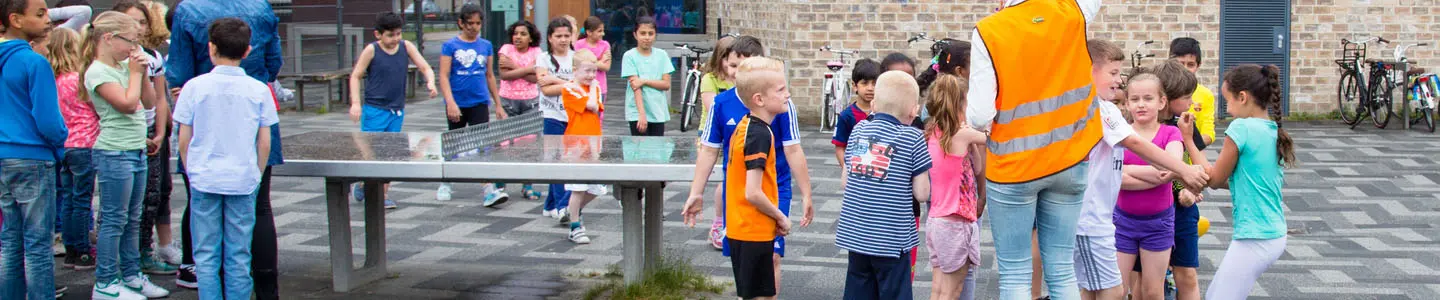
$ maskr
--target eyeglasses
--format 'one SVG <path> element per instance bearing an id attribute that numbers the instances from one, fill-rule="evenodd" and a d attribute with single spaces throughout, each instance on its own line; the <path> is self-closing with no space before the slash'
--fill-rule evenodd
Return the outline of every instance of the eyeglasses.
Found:
<path id="1" fill-rule="evenodd" d="M 128 43 L 132 45 L 140 45 L 135 41 L 116 34 L 117 35 L 113 35 L 113 37 L 120 40 Z"/>

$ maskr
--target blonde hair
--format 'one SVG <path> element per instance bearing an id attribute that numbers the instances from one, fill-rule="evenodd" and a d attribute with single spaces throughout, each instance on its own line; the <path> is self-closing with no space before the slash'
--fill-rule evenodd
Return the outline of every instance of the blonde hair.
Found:
<path id="1" fill-rule="evenodd" d="M 165 3 L 158 1 L 147 0 L 142 2 L 143 6 L 149 11 L 151 16 L 148 21 L 150 30 L 145 41 L 142 42 L 149 48 L 158 50 L 168 42 L 171 34 L 169 27 L 164 16 L 168 14 L 169 8 Z"/>
<path id="2" fill-rule="evenodd" d="M 49 60 L 52 66 L 52 70 L 56 76 L 68 73 L 75 73 L 82 72 L 85 62 L 81 56 L 81 52 L 80 45 L 81 43 L 79 34 L 70 29 L 62 27 L 57 27 L 48 35 L 49 42 L 46 47 L 49 53 Z"/>
<path id="3" fill-rule="evenodd" d="M 81 52 L 83 59 L 85 63 L 84 70 L 88 70 L 98 57 L 98 43 L 101 38 L 107 34 L 116 35 L 124 33 L 129 33 L 138 31 L 139 23 L 134 20 L 124 13 L 113 11 L 106 11 L 96 17 L 82 34 L 83 38 Z M 88 91 L 80 93 L 80 99 L 83 101 L 91 101 Z M 85 82 L 85 71 L 80 71 L 79 82 Z"/>
<path id="4" fill-rule="evenodd" d="M 756 56 L 741 61 L 738 67 L 736 82 L 736 91 L 746 105 L 750 105 L 754 95 L 758 94 L 775 84 L 783 83 L 783 77 L 784 63 L 778 60 L 766 57 Z M 769 76 L 762 76 L 763 73 L 780 73 L 781 83 L 773 82 Z"/>
<path id="5" fill-rule="evenodd" d="M 590 51 L 576 51 L 572 59 L 577 66 L 581 63 L 597 63 L 598 59 L 595 54 Z"/>
<path id="6" fill-rule="evenodd" d="M 930 122 L 926 129 L 926 136 L 938 136 L 942 145 L 950 145 L 955 133 L 959 132 L 965 125 L 964 116 L 967 103 L 966 93 L 968 92 L 968 84 L 966 80 L 954 75 L 942 73 L 931 84 L 927 92 L 929 100 L 925 106 L 931 115 Z M 947 154 L 952 154 L 949 147 L 942 147 Z"/>
<path id="7" fill-rule="evenodd" d="M 913 110 L 918 102 L 919 94 L 919 87 L 915 79 L 906 72 L 898 71 L 889 71 L 880 75 L 876 80 L 875 97 L 873 104 L 873 109 L 878 112 L 899 116 L 905 112 Z"/>

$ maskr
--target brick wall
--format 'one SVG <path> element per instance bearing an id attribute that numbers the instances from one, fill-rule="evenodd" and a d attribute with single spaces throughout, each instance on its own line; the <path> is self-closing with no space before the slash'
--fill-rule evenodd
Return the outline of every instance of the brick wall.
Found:
<path id="1" fill-rule="evenodd" d="M 901 51 L 928 65 L 928 44 L 907 45 L 906 40 L 912 33 L 925 32 L 933 38 L 949 37 L 967 41 L 975 23 L 992 12 L 999 5 L 993 0 L 906 0 L 879 1 L 847 0 L 776 1 L 753 0 L 710 0 L 708 4 L 709 32 L 714 33 L 717 20 L 724 23 L 724 31 L 758 36 L 773 55 L 789 62 L 794 101 L 804 120 L 814 122 L 821 93 L 820 86 L 825 62 L 834 57 L 816 49 L 825 45 L 860 51 L 862 56 L 876 59 L 890 52 Z M 1430 15 L 1440 12 L 1435 0 L 1292 0 L 1292 112 L 1327 112 L 1334 109 L 1335 89 L 1338 73 L 1333 61 L 1339 53 L 1339 37 L 1358 32 L 1376 32 L 1396 42 L 1437 41 L 1434 32 L 1440 31 L 1440 20 Z M 1200 41 L 1205 55 L 1199 75 L 1201 83 L 1219 92 L 1219 0 L 1127 0 L 1107 1 L 1098 20 L 1090 25 L 1091 37 L 1111 40 L 1133 52 L 1142 41 L 1152 40 L 1157 42 L 1146 48 L 1158 57 L 1146 60 L 1145 64 L 1153 64 L 1166 57 L 1170 39 L 1181 37 L 1193 37 Z M 1407 56 L 1421 65 L 1435 61 L 1436 50 L 1418 49 Z M 1390 46 L 1381 52 L 1372 46 L 1371 57 L 1390 57 Z"/>

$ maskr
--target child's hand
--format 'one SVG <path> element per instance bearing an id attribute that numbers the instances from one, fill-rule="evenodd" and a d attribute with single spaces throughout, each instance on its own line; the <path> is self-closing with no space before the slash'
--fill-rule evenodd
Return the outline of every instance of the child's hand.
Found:
<path id="1" fill-rule="evenodd" d="M 170 91 L 172 98 L 173 99 L 178 99 L 180 94 L 181 88 L 171 88 Z"/>
<path id="2" fill-rule="evenodd" d="M 640 90 L 643 86 L 643 81 L 645 80 L 641 80 L 637 75 L 636 77 L 632 77 L 629 81 L 629 84 L 632 90 Z"/>
<path id="3" fill-rule="evenodd" d="M 438 96 L 438 91 L 434 82 L 428 82 L 426 88 L 427 86 L 429 96 L 430 98 L 434 98 Z"/>
<path id="4" fill-rule="evenodd" d="M 703 210 L 704 197 L 703 199 L 703 194 L 691 194 L 682 208 L 682 212 L 684 224 L 692 228 L 694 227 L 698 220 L 698 216 Z"/>
<path id="5" fill-rule="evenodd" d="M 1199 202 L 1203 201 L 1203 195 L 1191 191 L 1187 189 L 1180 192 L 1179 204 L 1185 207 L 1190 207 Z"/>
<path id="6" fill-rule="evenodd" d="M 1186 187 L 1190 189 L 1202 189 L 1208 185 L 1209 178 L 1208 172 L 1197 166 L 1194 168 L 1185 168 L 1176 171 Z"/>
<path id="7" fill-rule="evenodd" d="M 1193 138 L 1191 133 L 1193 132 L 1194 128 L 1195 121 L 1195 117 L 1191 112 L 1186 112 L 1181 114 L 1177 125 L 1182 133 L 1182 138 L 1187 139 L 1187 140 Z"/>
<path id="8" fill-rule="evenodd" d="M 130 54 L 129 59 L 128 66 L 131 73 L 142 73 L 148 70 L 148 59 L 141 51 L 137 51 Z"/>
<path id="9" fill-rule="evenodd" d="M 503 120 L 509 117 L 508 113 L 502 108 L 500 109 L 496 109 L 496 116 L 497 120 Z M 499 99 L 494 99 L 491 101 L 497 101 L 494 103 L 498 103 Z"/>
<path id="10" fill-rule="evenodd" d="M 641 132 L 646 132 L 648 128 L 648 124 L 647 119 L 645 115 L 641 114 L 638 119 L 637 123 L 636 124 L 636 129 Z"/>
<path id="11" fill-rule="evenodd" d="M 791 227 L 790 221 L 788 217 L 783 217 L 776 222 L 777 227 L 776 228 L 776 236 L 786 236 L 790 233 Z"/>
<path id="12" fill-rule="evenodd" d="M 152 139 L 146 139 L 147 149 L 147 156 L 154 156 L 158 154 L 161 145 L 161 141 L 159 137 Z"/>
<path id="13" fill-rule="evenodd" d="M 811 224 L 813 220 L 814 214 L 813 202 L 809 196 L 805 196 L 803 200 L 803 208 L 802 219 L 800 222 L 800 227 L 807 227 Z"/>
<path id="14" fill-rule="evenodd" d="M 363 110 L 361 105 L 351 105 L 349 111 L 349 116 L 352 122 L 358 123 L 361 119 L 362 114 Z"/>
<path id="15" fill-rule="evenodd" d="M 446 107 L 446 111 L 447 117 L 450 122 L 459 122 L 461 118 L 461 112 L 457 105 L 452 103 L 447 103 Z"/>

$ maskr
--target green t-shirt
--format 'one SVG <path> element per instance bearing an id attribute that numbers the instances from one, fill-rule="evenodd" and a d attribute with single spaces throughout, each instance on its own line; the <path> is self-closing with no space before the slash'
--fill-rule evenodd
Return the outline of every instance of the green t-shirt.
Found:
<path id="1" fill-rule="evenodd" d="M 146 146 L 145 142 L 147 133 L 146 120 L 142 108 L 137 107 L 135 113 L 125 114 L 118 111 L 97 93 L 97 88 L 106 83 L 118 83 L 121 88 L 128 88 L 129 80 L 129 68 L 122 60 L 118 69 L 99 62 L 94 63 L 86 70 L 84 86 L 99 118 L 100 131 L 93 149 L 103 150 L 122 151 L 143 150 Z"/>
<path id="2" fill-rule="evenodd" d="M 1255 118 L 1243 118 L 1232 121 L 1225 133 L 1231 143 L 1234 143 L 1239 153 L 1238 161 L 1229 180 L 1233 206 L 1234 239 L 1273 239 L 1283 237 L 1287 234 L 1287 227 L 1283 209 L 1282 190 L 1284 183 L 1284 176 L 1280 159 L 1277 149 L 1278 126 L 1273 121 Z"/>
<path id="3" fill-rule="evenodd" d="M 658 48 L 652 48 L 649 56 L 644 56 L 636 49 L 631 49 L 624 54 L 622 60 L 623 64 L 621 78 L 627 78 L 637 76 L 645 80 L 660 80 L 664 75 L 672 73 L 675 69 L 670 60 L 668 53 Z M 645 106 L 647 122 L 660 123 L 668 122 L 670 118 L 669 101 L 664 92 L 650 87 L 643 87 L 642 92 L 643 101 Z M 635 102 L 634 90 L 630 89 L 627 79 L 625 89 L 626 121 L 638 121 L 639 117 Z"/>

